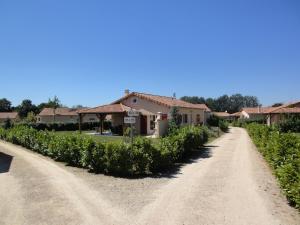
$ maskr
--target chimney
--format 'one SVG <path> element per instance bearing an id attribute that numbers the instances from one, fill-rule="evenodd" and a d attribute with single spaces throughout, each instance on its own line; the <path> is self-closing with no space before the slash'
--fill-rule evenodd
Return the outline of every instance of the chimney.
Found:
<path id="1" fill-rule="evenodd" d="M 125 95 L 125 96 L 129 94 L 130 94 L 130 93 L 129 89 L 125 89 L 124 93 Z"/>
<path id="2" fill-rule="evenodd" d="M 261 113 L 261 105 L 259 105 L 258 108 L 258 113 Z"/>

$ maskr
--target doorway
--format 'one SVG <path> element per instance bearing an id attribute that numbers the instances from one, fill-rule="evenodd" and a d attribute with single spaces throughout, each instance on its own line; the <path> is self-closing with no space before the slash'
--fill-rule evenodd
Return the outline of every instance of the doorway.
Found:
<path id="1" fill-rule="evenodd" d="M 147 135 L 147 116 L 142 115 L 140 116 L 141 134 L 143 135 Z"/>

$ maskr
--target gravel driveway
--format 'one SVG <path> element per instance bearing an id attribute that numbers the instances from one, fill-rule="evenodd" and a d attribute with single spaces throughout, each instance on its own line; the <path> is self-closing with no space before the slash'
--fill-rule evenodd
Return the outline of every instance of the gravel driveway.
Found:
<path id="1" fill-rule="evenodd" d="M 238 128 L 232 128 L 229 132 L 208 145 L 201 155 L 196 154 L 194 159 L 180 167 L 171 173 L 156 177 L 151 177 L 136 179 L 128 179 L 109 176 L 90 174 L 85 170 L 77 168 L 67 167 L 62 164 L 19 147 L 0 141 L 0 225 L 69 224 L 106 225 L 113 224 L 135 224 L 139 225 L 146 224 L 168 224 L 172 225 L 185 224 L 210 225 L 214 224 L 243 225 L 300 225 L 300 217 L 299 212 L 288 205 L 268 167 L 254 147 L 245 130 Z"/>

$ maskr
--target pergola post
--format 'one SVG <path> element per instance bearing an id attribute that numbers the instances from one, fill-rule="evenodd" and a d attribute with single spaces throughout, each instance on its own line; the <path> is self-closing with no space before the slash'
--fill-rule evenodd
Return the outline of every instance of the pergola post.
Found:
<path id="1" fill-rule="evenodd" d="M 79 113 L 79 132 L 81 133 L 82 132 L 81 128 L 82 124 L 82 115 L 83 114 Z"/>
<path id="2" fill-rule="evenodd" d="M 97 114 L 96 114 L 100 122 L 100 134 L 102 135 L 103 134 L 104 120 L 106 116 L 106 114 L 99 113 Z"/>

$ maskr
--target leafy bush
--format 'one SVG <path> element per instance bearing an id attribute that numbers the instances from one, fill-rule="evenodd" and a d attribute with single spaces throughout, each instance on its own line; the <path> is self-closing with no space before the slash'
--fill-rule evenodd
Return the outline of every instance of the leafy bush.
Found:
<path id="1" fill-rule="evenodd" d="M 229 127 L 228 128 L 229 125 L 227 124 L 229 123 L 223 120 L 220 120 L 219 123 L 219 127 L 221 131 L 226 132 L 228 131 Z"/>
<path id="2" fill-rule="evenodd" d="M 180 161 L 182 158 L 194 149 L 198 148 L 208 140 L 208 132 L 206 127 L 185 127 L 174 130 L 171 135 L 160 139 L 155 145 L 150 139 L 139 137 L 135 138 L 132 145 L 124 142 L 104 143 L 97 142 L 90 137 L 79 135 L 79 133 L 69 134 L 57 134 L 52 131 L 43 130 L 39 131 L 31 127 L 23 125 L 17 125 L 10 129 L 6 129 L 0 128 L 0 138 L 18 145 L 25 147 L 34 151 L 50 157 L 56 160 L 64 162 L 69 165 L 86 168 L 93 172 L 100 173 L 100 172 L 121 175 L 123 176 L 154 173 L 170 167 L 176 162 Z"/>
<path id="3" fill-rule="evenodd" d="M 211 115 L 207 120 L 207 124 L 210 126 L 218 127 L 219 125 L 220 118 L 214 115 Z"/>
<path id="4" fill-rule="evenodd" d="M 288 133 L 280 133 L 278 129 L 257 124 L 249 124 L 247 127 L 248 132 L 257 146 L 259 150 L 266 159 L 271 166 L 275 172 L 276 177 L 277 177 L 282 188 L 291 204 L 295 205 L 298 208 L 300 208 L 300 138 L 294 134 Z"/>
<path id="5" fill-rule="evenodd" d="M 282 121 L 278 124 L 278 129 L 282 132 L 300 132 L 300 118 L 295 116 L 292 117 Z"/>
<path id="6" fill-rule="evenodd" d="M 79 124 L 77 123 L 50 123 L 46 124 L 42 123 L 33 123 L 25 122 L 23 125 L 29 126 L 37 130 L 62 131 L 75 131 L 79 130 Z M 83 130 L 92 130 L 101 126 L 99 122 L 91 122 L 89 123 L 82 123 L 81 128 Z M 105 121 L 104 120 L 103 125 L 104 130 L 107 130 L 112 129 L 111 125 L 111 121 Z"/>

